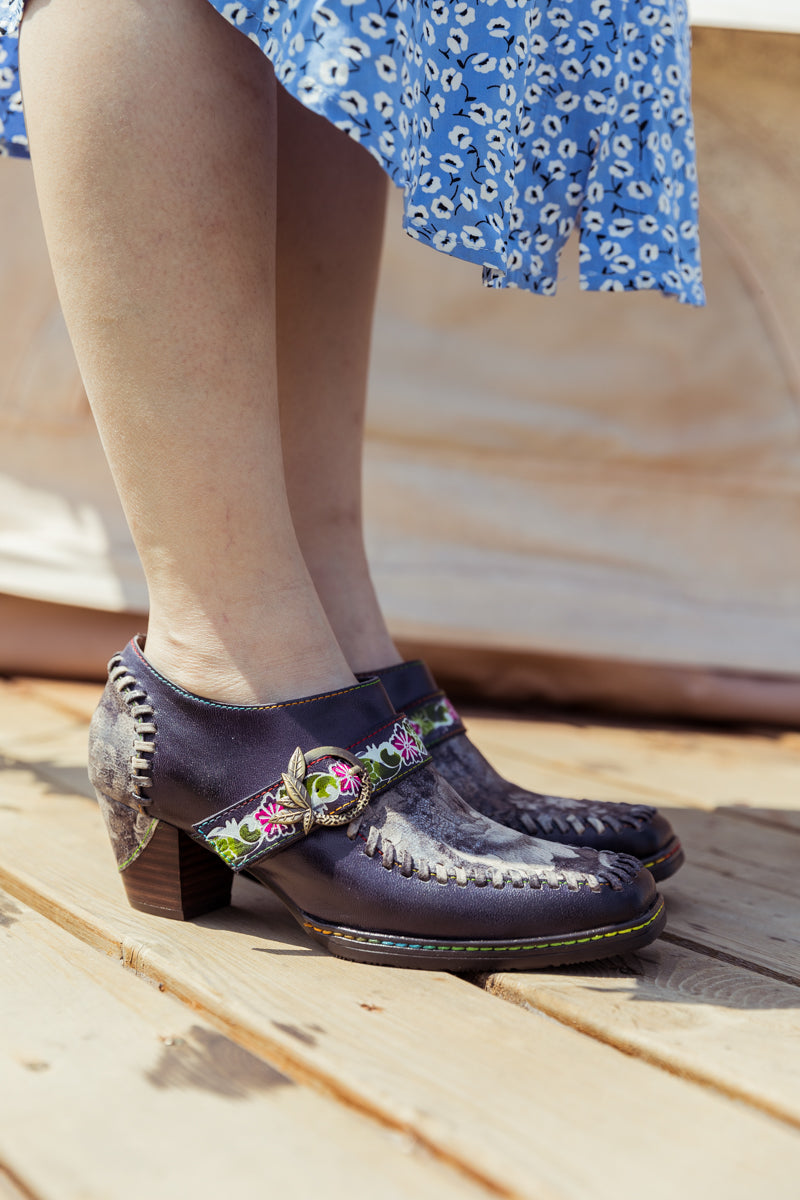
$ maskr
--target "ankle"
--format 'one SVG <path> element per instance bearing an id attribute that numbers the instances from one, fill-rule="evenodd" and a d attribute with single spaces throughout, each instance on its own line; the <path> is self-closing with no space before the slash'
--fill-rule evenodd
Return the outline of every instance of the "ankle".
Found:
<path id="1" fill-rule="evenodd" d="M 360 546 L 339 541 L 336 554 L 328 547 L 323 555 L 316 557 L 304 549 L 309 570 L 332 630 L 352 671 L 361 674 L 403 662 L 387 626 L 370 576 L 366 559 Z"/>
<path id="2" fill-rule="evenodd" d="M 154 625 L 152 618 L 144 652 L 150 664 L 169 681 L 199 696 L 229 704 L 273 704 L 350 686 L 356 680 L 333 637 L 313 636 L 296 629 L 277 639 L 265 619 L 261 631 L 253 636 L 221 637 L 211 630 L 199 637 L 196 630 L 185 632 Z"/>

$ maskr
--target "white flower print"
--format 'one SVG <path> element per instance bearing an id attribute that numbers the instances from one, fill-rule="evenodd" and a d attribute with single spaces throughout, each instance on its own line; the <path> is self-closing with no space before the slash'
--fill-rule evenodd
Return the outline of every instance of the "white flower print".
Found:
<path id="1" fill-rule="evenodd" d="M 577 93 L 573 93 L 568 91 L 564 91 L 556 98 L 556 105 L 562 113 L 568 113 L 574 111 L 580 104 L 580 97 Z"/>
<path id="2" fill-rule="evenodd" d="M 352 62 L 357 64 L 363 59 L 369 57 L 372 52 L 369 46 L 361 39 L 353 37 L 343 39 L 341 45 L 342 53 Z"/>
<path id="3" fill-rule="evenodd" d="M 497 66 L 497 58 L 484 52 L 481 52 L 473 56 L 470 64 L 473 69 L 483 74 L 487 74 L 494 71 Z"/>
<path id="4" fill-rule="evenodd" d="M 432 240 L 434 247 L 438 250 L 445 253 L 451 253 L 456 247 L 458 243 L 455 233 L 442 230 L 437 232 L 434 236 Z"/>
<path id="5" fill-rule="evenodd" d="M 634 232 L 634 224 L 632 220 L 628 218 L 618 217 L 609 225 L 609 231 L 616 237 L 627 237 Z"/>
<path id="6" fill-rule="evenodd" d="M 604 229 L 604 221 L 602 215 L 599 211 L 590 210 L 583 213 L 581 221 L 581 225 L 583 229 L 590 232 L 599 233 Z"/>
<path id="7" fill-rule="evenodd" d="M 496 17 L 488 21 L 486 26 L 487 30 L 491 36 L 496 37 L 506 38 L 510 29 L 510 23 L 505 17 Z"/>
<path id="8" fill-rule="evenodd" d="M 446 153 L 439 156 L 439 166 L 442 171 L 453 176 L 459 173 L 464 165 L 464 161 L 460 156 L 453 153 Z"/>
<path id="9" fill-rule="evenodd" d="M 454 68 L 448 68 L 442 72 L 440 78 L 440 83 L 445 91 L 456 91 L 461 87 L 462 81 L 462 73 Z"/>
<path id="10" fill-rule="evenodd" d="M 472 212 L 477 208 L 478 204 L 477 194 L 473 188 L 467 187 L 462 189 L 459 199 L 461 204 L 467 212 Z"/>
<path id="11" fill-rule="evenodd" d="M 462 243 L 472 249 L 482 249 L 486 244 L 482 233 L 476 226 L 466 226 L 462 229 L 461 236 Z"/>
<path id="12" fill-rule="evenodd" d="M 433 216 L 439 219 L 449 220 L 452 216 L 455 210 L 455 204 L 448 196 L 440 195 L 431 203 L 431 212 Z"/>
<path id="13" fill-rule="evenodd" d="M 367 109 L 367 100 L 362 94 L 354 90 L 342 92 L 339 101 L 340 107 L 353 116 L 366 113 Z"/>
<path id="14" fill-rule="evenodd" d="M 303 103 L 312 106 L 320 101 L 323 95 L 323 90 L 316 78 L 306 75 L 300 82 L 298 89 L 299 97 Z"/>
<path id="15" fill-rule="evenodd" d="M 322 83 L 328 85 L 343 86 L 347 83 L 349 75 L 349 69 L 347 64 L 335 59 L 328 59 L 320 64 L 319 69 L 319 78 Z"/>
<path id="16" fill-rule="evenodd" d="M 388 54 L 383 54 L 376 59 L 375 64 L 378 75 L 383 82 L 390 83 L 395 81 L 397 77 L 397 66 L 393 59 Z"/>
<path id="17" fill-rule="evenodd" d="M 572 22 L 572 14 L 568 9 L 553 7 L 548 14 L 549 21 L 557 28 L 567 28 Z"/>
<path id="18" fill-rule="evenodd" d="M 315 24 L 324 28 L 332 28 L 338 26 L 339 22 L 338 16 L 331 10 L 322 5 L 317 4 L 312 11 L 312 19 Z"/>
<path id="19" fill-rule="evenodd" d="M 486 103 L 472 103 L 470 110 L 470 118 L 477 124 L 485 126 L 489 124 L 493 119 L 493 111 Z"/>
<path id="20" fill-rule="evenodd" d="M 472 145 L 473 139 L 472 134 L 468 127 L 457 125 L 450 130 L 448 136 L 448 140 L 455 146 L 465 149 Z"/>
<path id="21" fill-rule="evenodd" d="M 486 284 L 553 294 L 562 245 L 576 223 L 580 229 L 581 287 L 611 290 L 641 288 L 674 292 L 683 302 L 702 303 L 698 253 L 696 169 L 689 92 L 689 33 L 683 0 L 542 0 L 414 0 L 209 0 L 219 13 L 272 59 L 278 80 L 301 102 L 362 143 L 406 194 L 406 225 L 417 240 L 482 265 Z M 27 155 L 27 140 L 19 85 L 17 27 L 22 6 L 14 0 L 0 0 L 0 30 L 4 16 L 9 26 L 0 38 L 0 152 Z"/>
<path id="22" fill-rule="evenodd" d="M 386 22 L 383 16 L 378 13 L 373 12 L 364 15 L 360 18 L 359 27 L 362 33 L 377 40 L 385 35 L 386 31 Z"/>
<path id="23" fill-rule="evenodd" d="M 447 41 L 448 48 L 453 54 L 457 55 L 465 53 L 468 49 L 469 45 L 469 39 L 467 33 L 462 29 L 451 29 Z"/>
<path id="24" fill-rule="evenodd" d="M 439 176 L 432 176 L 429 172 L 425 172 L 420 176 L 419 185 L 421 190 L 427 193 L 435 193 L 441 190 L 441 180 Z"/>
<path id="25" fill-rule="evenodd" d="M 222 14 L 229 22 L 235 25 L 242 25 L 248 14 L 247 10 L 243 4 L 239 3 L 230 3 L 225 5 Z"/>

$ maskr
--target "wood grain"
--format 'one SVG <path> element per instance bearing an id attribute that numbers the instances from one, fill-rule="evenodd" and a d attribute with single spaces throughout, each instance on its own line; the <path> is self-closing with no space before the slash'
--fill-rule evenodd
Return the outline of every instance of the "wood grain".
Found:
<path id="1" fill-rule="evenodd" d="M 674 928 L 751 957 L 757 971 L 718 961 L 699 950 L 662 942 L 647 959 L 542 975 L 492 977 L 490 988 L 518 1001 L 514 1005 L 454 977 L 341 963 L 309 944 L 276 900 L 248 880 L 236 882 L 233 907 L 184 926 L 135 913 L 126 906 L 95 806 L 69 785 L 81 767 L 86 721 L 39 692 L 0 686 L 0 747 L 7 756 L 0 774 L 0 879 L 19 902 L 28 903 L 65 931 L 167 989 L 198 1019 L 300 1084 L 311 1084 L 345 1108 L 364 1111 L 496 1193 L 524 1197 L 618 1197 L 648 1181 L 649 1195 L 670 1198 L 691 1179 L 697 1194 L 744 1196 L 767 1185 L 773 1197 L 792 1196 L 800 1161 L 800 1141 L 788 1125 L 797 1115 L 788 1074 L 794 1059 L 779 1050 L 795 1032 L 794 987 L 760 974 L 759 953 L 771 969 L 795 970 L 794 952 L 763 936 L 794 896 L 727 877 L 717 862 L 697 864 L 668 885 Z M 692 838 L 709 852 L 710 818 L 700 812 Z M 778 831 L 759 827 L 753 862 L 767 851 Z M 725 853 L 739 854 L 727 816 Z M 518 748 L 531 733 L 527 722 L 515 730 Z"/>
<path id="2" fill-rule="evenodd" d="M 56 923 L 168 989 L 225 1034 L 287 1074 L 410 1134 L 443 1160 L 458 1164 L 498 1191 L 520 1196 L 613 1197 L 639 1187 L 644 1163 L 659 1161 L 658 1177 L 647 1182 L 652 1197 L 672 1197 L 688 1175 L 742 1198 L 769 1177 L 773 1196 L 790 1195 L 773 1168 L 778 1160 L 800 1165 L 800 1141 L 776 1121 L 536 1014 L 528 1013 L 454 977 L 342 963 L 315 949 L 264 890 L 242 881 L 235 891 L 236 906 L 187 925 L 165 922 L 126 909 L 95 807 L 83 798 L 50 794 L 26 767 L 3 773 L 14 803 L 0 813 L 0 876 L 8 889 Z M 26 846 L 24 864 L 9 852 L 14 847 Z"/>
<path id="3" fill-rule="evenodd" d="M 382 1194 L 397 1198 L 413 1195 L 479 1200 L 490 1193 L 435 1160 L 414 1143 L 299 1085 L 219 1032 L 195 1012 L 151 987 L 23 905 L 6 906 L 6 924 L 0 933 L 4 1020 L 0 1026 L 0 1155 L 41 1200 L 124 1200 L 140 1196 L 189 1196 L 218 1200 L 221 1195 L 255 1194 L 266 1189 L 289 1197 L 367 1195 L 380 1177 Z"/>
<path id="4" fill-rule="evenodd" d="M 661 940 L 633 957 L 574 967 L 555 972 L 497 973 L 486 977 L 485 986 L 503 998 L 532 1008 L 679 1075 L 707 1084 L 759 1107 L 800 1129 L 800 987 L 790 985 Z"/>
<path id="5" fill-rule="evenodd" d="M 611 724 L 569 723 L 561 721 L 531 721 L 482 714 L 468 718 L 470 734 L 495 765 L 523 785 L 550 792 L 569 786 L 569 794 L 630 801 L 634 798 L 681 807 L 741 809 L 748 815 L 800 830 L 800 734 L 784 731 L 773 733 L 715 732 L 693 729 L 634 729 Z"/>

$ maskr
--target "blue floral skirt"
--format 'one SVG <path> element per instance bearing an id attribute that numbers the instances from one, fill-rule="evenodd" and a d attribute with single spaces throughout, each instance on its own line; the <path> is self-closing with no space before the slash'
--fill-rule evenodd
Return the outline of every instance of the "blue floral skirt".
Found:
<path id="1" fill-rule="evenodd" d="M 222 16 L 258 45 L 274 64 L 278 80 L 294 97 L 361 143 L 404 191 L 406 232 L 441 252 L 481 264 L 486 284 L 554 294 L 560 253 L 574 226 L 580 227 L 580 288 L 607 291 L 656 289 L 697 305 L 704 303 L 698 244 L 696 172 L 690 94 L 690 37 L 684 0 L 209 0 Z M 0 0 L 0 151 L 17 156 L 28 153 L 18 74 L 17 33 L 24 0 Z"/>

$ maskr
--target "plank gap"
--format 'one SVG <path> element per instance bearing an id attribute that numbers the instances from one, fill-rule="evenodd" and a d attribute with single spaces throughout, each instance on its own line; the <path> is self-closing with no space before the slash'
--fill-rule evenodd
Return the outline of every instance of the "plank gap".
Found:
<path id="1" fill-rule="evenodd" d="M 728 807 L 724 810 L 726 816 L 752 824 L 769 827 L 783 834 L 800 837 L 800 828 L 796 828 L 776 820 L 763 810 Z"/>
<path id="2" fill-rule="evenodd" d="M 0 885 L 7 893 L 94 949 L 119 960 L 125 969 L 154 985 L 201 1015 L 232 1041 L 259 1057 L 298 1083 L 342 1104 L 386 1128 L 409 1136 L 435 1159 L 503 1200 L 527 1200 L 520 1192 L 506 1185 L 495 1176 L 485 1173 L 469 1160 L 450 1151 L 413 1124 L 395 1117 L 390 1110 L 372 1104 L 340 1079 L 334 1071 L 311 1065 L 307 1058 L 292 1054 L 288 1046 L 264 1033 L 248 1027 L 246 1023 L 227 1019 L 216 1010 L 214 997 L 207 995 L 204 988 L 182 980 L 166 961 L 150 955 L 148 947 L 123 935 L 118 939 L 61 905 L 56 896 L 28 887 L 0 867 Z"/>
<path id="3" fill-rule="evenodd" d="M 750 960 L 744 959 L 713 947 L 667 930 L 660 934 L 661 939 L 672 944 L 720 961 L 730 965 L 794 987 L 800 987 L 800 979 L 796 976 L 780 972 Z"/>
<path id="4" fill-rule="evenodd" d="M 660 1054 L 641 1046 L 610 1035 L 591 1022 L 563 1013 L 556 1004 L 550 1005 L 539 1000 L 535 1002 L 510 995 L 502 985 L 493 985 L 491 976 L 485 976 L 482 984 L 479 979 L 474 981 L 498 998 L 532 1013 L 549 1017 L 562 1025 L 603 1044 L 631 1058 L 645 1062 L 672 1075 L 742 1104 L 747 1108 L 759 1110 L 794 1130 L 800 1130 L 800 1118 L 763 1098 L 731 1085 L 727 1085 L 705 1070 L 676 1065 L 667 1054 Z"/>

